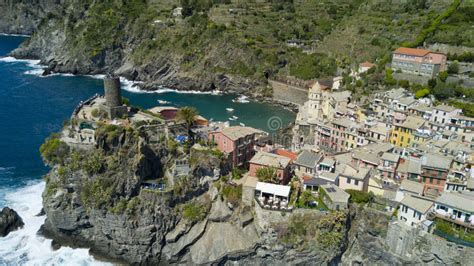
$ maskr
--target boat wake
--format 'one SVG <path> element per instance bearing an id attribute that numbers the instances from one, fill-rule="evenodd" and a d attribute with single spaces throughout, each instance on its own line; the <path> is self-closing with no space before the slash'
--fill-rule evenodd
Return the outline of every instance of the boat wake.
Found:
<path id="1" fill-rule="evenodd" d="M 23 228 L 16 231 L 12 232 L 4 238 L 0 238 L 0 265 L 59 265 L 63 264 L 72 265 L 109 265 L 108 263 L 97 261 L 89 254 L 88 249 L 74 249 L 67 247 L 62 247 L 56 250 L 51 249 L 51 240 L 44 238 L 36 233 L 45 220 L 45 216 L 40 217 L 36 216 L 41 210 L 42 206 L 41 194 L 45 186 L 45 182 L 36 182 L 15 190 L 1 191 L 0 197 L 2 197 L 1 202 L 17 211 L 22 218 L 25 224 Z"/>

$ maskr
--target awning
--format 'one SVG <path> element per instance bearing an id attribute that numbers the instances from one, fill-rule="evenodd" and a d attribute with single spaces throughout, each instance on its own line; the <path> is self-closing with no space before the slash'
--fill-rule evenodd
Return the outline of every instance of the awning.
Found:
<path id="1" fill-rule="evenodd" d="M 257 182 L 255 190 L 260 191 L 264 193 L 270 194 L 283 197 L 288 197 L 290 192 L 290 186 L 286 186 L 268 183 L 261 182 Z"/>

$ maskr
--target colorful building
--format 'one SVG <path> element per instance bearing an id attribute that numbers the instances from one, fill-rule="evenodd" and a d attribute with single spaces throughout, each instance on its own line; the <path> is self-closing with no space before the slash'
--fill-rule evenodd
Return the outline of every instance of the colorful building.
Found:
<path id="1" fill-rule="evenodd" d="M 250 127 L 235 126 L 231 127 L 225 127 L 216 131 L 209 132 L 209 140 L 217 145 L 217 148 L 224 153 L 228 155 L 231 162 L 232 167 L 246 166 L 248 162 L 253 156 L 255 153 L 254 148 L 255 144 L 256 134 L 261 132 L 261 131 Z"/>
<path id="2" fill-rule="evenodd" d="M 422 181 L 424 184 L 424 194 L 430 195 L 434 197 L 438 196 L 444 189 L 447 179 L 448 173 L 451 167 L 452 161 L 451 157 L 428 153 L 422 157 L 421 164 L 421 173 Z"/>
<path id="3" fill-rule="evenodd" d="M 433 52 L 425 49 L 420 49 L 400 47 L 393 52 L 392 62 L 391 66 L 393 70 L 400 70 L 405 73 L 420 75 L 424 76 L 435 77 L 442 71 L 446 71 L 447 67 L 447 57 L 445 54 Z"/>
<path id="4" fill-rule="evenodd" d="M 415 143 L 415 135 L 418 133 L 423 131 L 423 125 L 427 122 L 423 119 L 418 117 L 408 116 L 405 121 L 401 124 L 395 125 L 390 135 L 390 143 L 391 143 L 397 146 L 404 147 L 408 147 Z"/>

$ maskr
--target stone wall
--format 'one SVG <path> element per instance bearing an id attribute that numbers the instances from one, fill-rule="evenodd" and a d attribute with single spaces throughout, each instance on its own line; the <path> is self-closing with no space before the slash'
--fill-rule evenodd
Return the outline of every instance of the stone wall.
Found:
<path id="1" fill-rule="evenodd" d="M 267 80 L 272 87 L 273 91 L 273 98 L 278 101 L 285 103 L 291 103 L 299 105 L 303 105 L 307 101 L 308 89 L 291 85 L 282 82 L 271 80 Z"/>

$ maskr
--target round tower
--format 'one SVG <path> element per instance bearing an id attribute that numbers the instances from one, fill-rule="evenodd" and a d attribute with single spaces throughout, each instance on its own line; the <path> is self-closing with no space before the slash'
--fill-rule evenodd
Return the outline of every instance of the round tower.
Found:
<path id="1" fill-rule="evenodd" d="M 115 107 L 122 106 L 122 101 L 120 85 L 120 80 L 118 77 L 108 76 L 104 78 L 104 87 L 106 103 L 107 106 L 112 108 Z"/>

